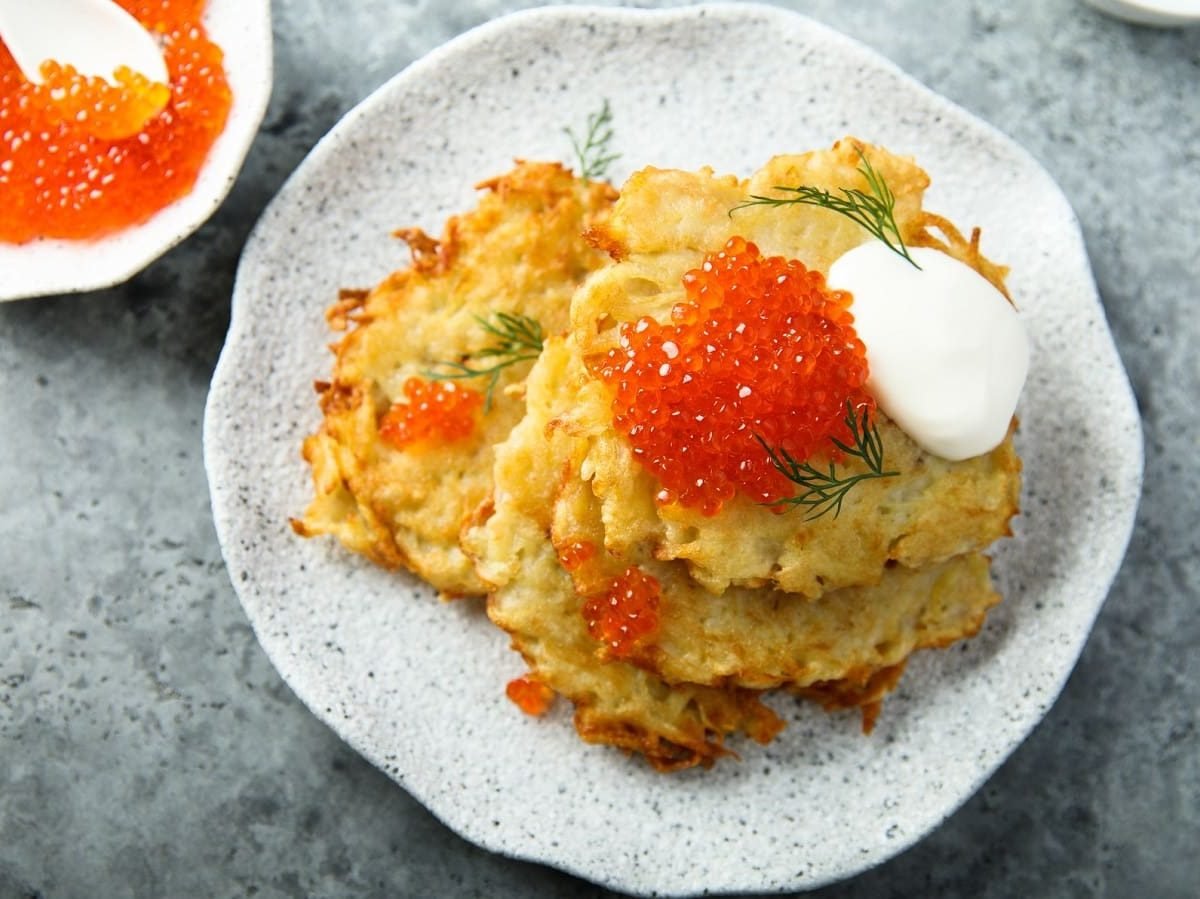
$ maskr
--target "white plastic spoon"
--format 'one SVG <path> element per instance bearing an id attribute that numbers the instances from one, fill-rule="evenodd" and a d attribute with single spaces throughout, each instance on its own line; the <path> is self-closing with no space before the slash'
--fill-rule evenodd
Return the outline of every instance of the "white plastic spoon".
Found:
<path id="1" fill-rule="evenodd" d="M 168 75 L 162 52 L 155 38 L 133 17 L 111 0 L 0 0 L 0 35 L 25 77 L 35 83 L 42 83 L 39 67 L 46 59 L 73 66 L 81 74 L 101 77 L 115 84 L 113 73 L 118 67 L 125 66 L 155 82 L 168 83 Z"/>

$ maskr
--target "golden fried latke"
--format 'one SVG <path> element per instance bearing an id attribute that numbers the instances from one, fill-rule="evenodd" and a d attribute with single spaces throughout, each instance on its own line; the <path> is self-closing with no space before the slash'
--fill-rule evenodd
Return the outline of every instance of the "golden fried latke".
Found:
<path id="1" fill-rule="evenodd" d="M 655 640 L 631 654 L 630 660 L 673 683 L 683 681 L 715 686 L 730 685 L 764 690 L 781 686 L 805 688 L 827 681 L 861 680 L 864 675 L 900 664 L 917 649 L 940 648 L 979 632 L 987 611 L 1000 600 L 991 586 L 988 559 L 974 552 L 916 569 L 893 564 L 880 572 L 878 583 L 827 591 L 817 599 L 769 588 L 731 587 L 716 596 L 692 579 L 680 561 L 656 561 L 648 551 L 636 551 L 617 557 L 605 553 L 574 571 L 574 589 L 585 596 L 602 592 L 606 583 L 632 564 L 661 584 L 660 628 Z M 580 541 L 602 543 L 604 534 L 596 498 L 582 479 L 565 478 L 556 495 L 551 537 L 559 554 Z"/>
<path id="2" fill-rule="evenodd" d="M 486 191 L 475 211 L 449 219 L 439 241 L 414 228 L 396 232 L 411 246 L 412 267 L 393 273 L 370 292 L 346 291 L 326 315 L 333 329 L 350 331 L 333 348 L 336 358 L 331 382 L 317 384 L 324 418 L 319 430 L 304 442 L 304 456 L 312 466 L 316 498 L 293 526 L 300 535 L 335 534 L 347 547 L 384 566 L 410 568 L 446 595 L 479 594 L 485 589 L 457 543 L 463 520 L 491 490 L 492 445 L 505 437 L 524 413 L 520 390 L 506 390 L 524 379 L 530 362 L 505 369 L 493 394 L 493 404 L 468 440 L 447 444 L 414 445 L 400 450 L 380 439 L 379 419 L 402 394 L 405 379 L 422 376 L 442 361 L 460 361 L 495 341 L 477 321 L 505 311 L 535 318 L 547 334 L 565 328 L 569 298 L 580 281 L 605 258 L 582 239 L 583 232 L 598 225 L 616 197 L 610 185 L 579 180 L 559 164 L 521 162 L 512 172 L 479 185 Z M 458 382 L 482 390 L 486 383 Z"/>
<path id="3" fill-rule="evenodd" d="M 732 586 L 754 587 L 769 584 L 812 598 L 839 587 L 876 584 L 889 561 L 917 569 L 978 550 L 1007 534 L 1018 504 L 1020 463 L 1010 437 L 990 453 L 954 464 L 924 452 L 882 413 L 876 415 L 888 466 L 901 476 L 860 482 L 848 495 L 839 515 L 808 521 L 803 510 L 778 513 L 738 495 L 712 518 L 678 504 L 656 505 L 657 480 L 636 462 L 627 440 L 612 427 L 609 388 L 594 378 L 582 385 L 570 417 L 574 431 L 589 440 L 583 474 L 601 500 L 605 546 L 620 557 L 650 546 L 658 559 L 686 561 L 694 578 L 716 594 Z M 585 359 L 600 355 L 615 344 L 621 324 L 647 315 L 666 323 L 672 307 L 685 299 L 682 276 L 736 234 L 756 243 L 764 254 L 796 258 L 822 273 L 844 252 L 873 237 L 841 214 L 810 206 L 733 208 L 753 194 L 772 194 L 776 185 L 812 185 L 829 189 L 865 188 L 858 147 L 895 194 L 895 219 L 908 244 L 937 247 L 974 267 L 1002 290 L 1005 270 L 981 257 L 977 231 L 968 242 L 949 223 L 920 209 L 928 176 L 909 159 L 846 139 L 829 150 L 775 158 L 747 181 L 700 172 L 645 169 L 628 180 L 610 219 L 590 235 L 610 253 L 614 261 L 586 281 L 571 302 L 572 333 Z M 848 462 L 841 470 L 845 477 L 860 470 Z"/>
<path id="4" fill-rule="evenodd" d="M 561 549 L 584 542 L 599 545 L 604 538 L 598 502 L 579 472 L 587 446 L 564 416 L 587 375 L 566 340 L 550 339 L 527 382 L 527 416 L 497 450 L 494 504 L 463 537 L 484 578 L 495 587 L 488 602 L 491 619 L 510 634 L 538 679 L 577 704 L 576 725 L 587 738 L 645 751 L 657 765 L 662 740 L 672 747 L 671 765 L 685 764 L 678 747 L 689 747 L 692 764 L 713 758 L 702 746 L 721 746 L 721 735 L 741 731 L 760 740 L 774 735 L 752 690 L 784 686 L 813 697 L 828 707 L 863 706 L 872 716 L 883 694 L 894 685 L 907 656 L 915 649 L 945 645 L 976 632 L 997 597 L 990 585 L 987 559 L 973 553 L 915 572 L 896 565 L 885 570 L 878 586 L 830 591 L 814 602 L 776 590 L 733 588 L 718 597 L 692 581 L 683 562 L 655 560 L 647 551 L 599 555 L 568 574 L 559 561 Z M 655 577 L 662 586 L 659 633 L 627 659 L 614 658 L 588 632 L 581 609 L 586 598 L 630 564 Z M 610 732 L 587 731 L 587 723 L 599 714 L 609 723 Z M 681 735 L 707 733 L 703 745 Z M 608 733 L 634 735 L 623 741 L 608 739 Z"/>
<path id="5" fill-rule="evenodd" d="M 496 451 L 494 500 L 486 504 L 474 525 L 463 532 L 464 546 L 477 560 L 480 574 L 495 588 L 488 600 L 488 615 L 512 636 L 513 647 L 524 657 L 534 677 L 575 704 L 575 727 L 585 740 L 640 752 L 660 771 L 710 763 L 726 753 L 724 737 L 738 732 L 766 744 L 782 727 L 782 721 L 751 690 L 714 688 L 687 684 L 671 686 L 653 674 L 627 662 L 601 660 L 580 612 L 581 601 L 549 538 L 555 493 L 562 478 L 580 459 L 571 455 L 581 444 L 559 429 L 547 429 L 552 403 L 562 400 L 550 382 L 556 374 L 562 339 L 552 338 L 534 370 L 548 379 L 527 395 L 528 413 Z"/>

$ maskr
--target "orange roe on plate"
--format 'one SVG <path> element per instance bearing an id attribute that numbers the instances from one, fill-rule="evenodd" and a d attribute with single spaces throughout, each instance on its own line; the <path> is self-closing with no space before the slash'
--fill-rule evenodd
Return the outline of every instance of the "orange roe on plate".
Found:
<path id="1" fill-rule="evenodd" d="M 39 237 L 75 239 L 97 238 L 140 223 L 190 191 L 213 143 L 225 127 L 232 100 L 219 48 L 209 40 L 200 22 L 205 0 L 117 0 L 159 39 L 164 51 L 171 86 L 156 85 L 128 71 L 123 84 L 115 88 L 103 79 L 82 77 L 71 68 L 52 63 L 42 69 L 47 82 L 37 86 L 24 79 L 6 47 L 0 42 L 0 227 L 0 242 L 20 244 Z M 160 105 L 162 90 L 170 91 L 168 104 L 135 135 L 116 138 L 143 119 L 150 107 Z"/>
<path id="2" fill-rule="evenodd" d="M 382 439 L 397 449 L 404 449 L 414 444 L 426 442 L 451 443 L 465 439 L 474 433 L 478 413 L 485 401 L 480 393 L 452 382 L 433 382 L 410 376 L 401 388 L 407 401 L 394 403 L 380 420 L 379 431 Z"/>
<path id="3" fill-rule="evenodd" d="M 657 477 L 662 487 L 656 498 L 661 505 L 675 502 L 713 516 L 739 491 L 756 502 L 769 504 L 794 494 L 794 486 L 775 469 L 756 436 L 800 461 L 817 455 L 837 460 L 832 438 L 853 443 L 845 422 L 847 401 L 859 412 L 875 407 L 864 387 L 868 372 L 864 345 L 854 332 L 849 293 L 828 289 L 823 275 L 794 260 L 763 256 L 755 244 L 734 236 L 720 252 L 707 254 L 701 268 L 687 272 L 682 280 L 688 300 L 676 304 L 666 325 L 647 317 L 621 325 L 619 346 L 587 361 L 592 372 L 613 388 L 613 425 L 629 439 L 635 458 Z"/>
<path id="4" fill-rule="evenodd" d="M 509 682 L 506 686 L 506 696 L 525 713 L 532 716 L 541 716 L 549 710 L 555 695 L 552 689 L 532 675 L 525 675 Z"/>
<path id="5" fill-rule="evenodd" d="M 628 656 L 640 645 L 657 632 L 659 625 L 658 611 L 661 593 L 659 580 L 632 566 L 610 581 L 605 591 L 586 599 L 582 611 L 590 635 L 602 643 L 611 654 L 618 658 Z"/>
<path id="6" fill-rule="evenodd" d="M 563 568 L 570 572 L 576 571 L 596 556 L 597 549 L 594 543 L 584 540 L 570 540 L 558 549 L 558 558 Z"/>

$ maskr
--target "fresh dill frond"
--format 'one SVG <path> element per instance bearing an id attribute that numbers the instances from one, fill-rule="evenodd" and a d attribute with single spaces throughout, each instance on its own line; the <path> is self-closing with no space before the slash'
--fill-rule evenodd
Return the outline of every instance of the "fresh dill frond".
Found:
<path id="1" fill-rule="evenodd" d="M 805 520 L 815 520 L 832 511 L 835 519 L 839 516 L 845 497 L 854 486 L 865 480 L 897 476 L 900 472 L 884 470 L 883 447 L 877 427 L 868 421 L 869 411 L 864 408 L 860 421 L 849 401 L 846 403 L 847 414 L 844 420 L 851 432 L 852 446 L 836 438 L 832 439 L 833 444 L 848 456 L 860 459 L 867 467 L 868 471 L 844 477 L 839 475 L 833 462 L 829 462 L 827 471 L 816 468 L 811 463 L 798 461 L 782 448 L 775 450 L 759 435 L 754 436 L 767 453 L 774 467 L 786 478 L 802 489 L 799 494 L 766 505 L 789 505 L 803 507 L 810 510 Z"/>
<path id="2" fill-rule="evenodd" d="M 585 180 L 594 180 L 606 177 L 609 165 L 622 154 L 609 152 L 609 144 L 613 137 L 612 114 L 609 101 L 605 99 L 600 110 L 589 115 L 586 122 L 586 135 L 579 139 L 569 127 L 563 129 L 570 140 L 578 162 L 580 176 Z"/>
<path id="3" fill-rule="evenodd" d="M 846 216 L 860 225 L 916 268 L 921 268 L 910 255 L 901 235 L 894 216 L 895 197 L 883 177 L 873 168 L 860 148 L 856 148 L 861 162 L 858 170 L 867 181 L 870 193 L 857 189 L 841 188 L 839 196 L 828 190 L 811 186 L 776 186 L 772 189 L 790 195 L 782 197 L 751 195 L 750 199 L 732 208 L 729 215 L 741 209 L 760 205 L 774 207 L 793 205 L 808 205 L 822 207 Z"/>
<path id="4" fill-rule="evenodd" d="M 493 315 L 491 320 L 475 316 L 476 320 L 485 331 L 497 339 L 494 343 L 458 361 L 438 361 L 433 364 L 438 368 L 424 373 L 430 380 L 457 380 L 479 378 L 488 378 L 485 394 L 485 412 L 490 411 L 493 401 L 493 393 L 502 372 L 506 369 L 521 362 L 536 360 L 542 351 L 544 335 L 540 323 L 529 316 L 501 312 Z M 470 365 L 490 360 L 492 364 Z"/>

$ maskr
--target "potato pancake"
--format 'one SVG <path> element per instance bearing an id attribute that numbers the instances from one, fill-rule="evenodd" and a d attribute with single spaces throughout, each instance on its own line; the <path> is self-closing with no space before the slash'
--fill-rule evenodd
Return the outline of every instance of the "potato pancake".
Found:
<path id="1" fill-rule="evenodd" d="M 582 468 L 601 505 L 605 547 L 621 558 L 650 547 L 658 560 L 685 560 L 694 579 L 716 594 L 730 587 L 772 586 L 811 598 L 841 587 L 877 584 L 889 562 L 916 569 L 976 551 L 1005 535 L 1019 504 L 1020 464 L 1011 435 L 990 453 L 953 463 L 924 452 L 882 413 L 875 415 L 888 467 L 899 476 L 862 481 L 848 494 L 839 514 L 810 520 L 802 509 L 780 512 L 739 494 L 727 500 L 714 516 L 675 501 L 656 502 L 661 484 L 636 458 L 626 434 L 613 427 L 613 390 L 596 378 L 583 382 L 568 417 L 573 431 L 589 441 Z M 860 225 L 828 209 L 805 205 L 737 207 L 753 195 L 778 195 L 779 185 L 807 185 L 828 190 L 868 189 L 861 166 L 865 157 L 894 194 L 894 218 L 906 244 L 934 246 L 970 265 L 1003 291 L 1004 269 L 980 256 L 977 232 L 968 242 L 946 221 L 921 210 L 927 175 L 910 160 L 848 139 L 828 150 L 775 158 L 747 181 L 700 172 L 645 169 L 628 180 L 609 220 L 592 232 L 592 239 L 611 254 L 613 261 L 585 282 L 571 303 L 572 334 L 585 361 L 596 360 L 618 343 L 623 326 L 648 319 L 665 324 L 685 298 L 684 276 L 735 235 L 757 244 L 763 254 L 794 258 L 822 274 L 844 252 L 872 238 Z M 843 469 L 846 477 L 860 472 L 851 460 Z"/>
<path id="2" fill-rule="evenodd" d="M 393 273 L 371 291 L 346 291 L 326 315 L 332 329 L 349 332 L 333 346 L 335 361 L 331 381 L 317 384 L 324 418 L 318 431 L 306 439 L 302 453 L 312 467 L 315 498 L 293 527 L 302 535 L 333 534 L 347 547 L 388 568 L 410 568 L 447 596 L 482 594 L 486 589 L 457 543 L 461 524 L 491 490 L 492 445 L 504 438 L 523 415 L 524 403 L 518 388 L 532 362 L 524 361 L 501 370 L 489 398 L 463 439 L 419 441 L 399 448 L 381 435 L 381 424 L 391 409 L 406 411 L 406 384 L 428 382 L 430 372 L 454 372 L 448 362 L 483 367 L 497 338 L 483 326 L 502 314 L 525 317 L 550 334 L 567 325 L 569 299 L 578 284 L 604 261 L 604 256 L 583 240 L 584 231 L 599 226 L 616 196 L 610 184 L 583 181 L 558 164 L 521 162 L 509 173 L 479 185 L 486 191 L 475 210 L 449 220 L 439 241 L 414 228 L 396 232 L 411 246 L 412 267 Z M 459 397 L 486 390 L 488 378 L 448 381 Z"/>
<path id="3" fill-rule="evenodd" d="M 770 736 L 753 690 L 784 686 L 808 693 L 828 707 L 873 706 L 895 682 L 907 656 L 916 649 L 946 645 L 978 631 L 987 609 L 999 600 L 990 584 L 987 560 L 973 553 L 918 571 L 890 566 L 877 586 L 832 591 L 816 601 L 770 589 L 733 588 L 717 597 L 693 581 L 683 562 L 655 560 L 647 550 L 615 554 L 599 549 L 570 562 L 573 549 L 602 546 L 604 536 L 598 501 L 579 474 L 587 447 L 564 416 L 588 376 L 564 339 L 549 339 L 527 383 L 527 416 L 496 450 L 495 497 L 463 539 L 493 591 L 487 608 L 493 621 L 510 633 L 536 678 L 577 705 L 577 725 L 586 738 L 639 749 L 666 744 L 691 747 L 693 764 L 713 758 L 679 735 L 699 728 L 698 715 L 714 736 L 740 731 L 760 740 Z M 656 632 L 628 653 L 614 654 L 589 631 L 584 604 L 629 565 L 654 578 L 662 588 Z M 637 734 L 637 740 L 618 742 L 585 726 L 593 715 L 602 714 L 614 734 Z M 673 753 L 672 765 L 685 763 Z"/>
<path id="4" fill-rule="evenodd" d="M 450 219 L 439 241 L 414 228 L 402 232 L 414 261 L 370 291 L 346 291 L 326 315 L 333 329 L 347 332 L 336 345 L 333 378 L 317 385 L 325 420 L 304 445 L 317 496 L 294 527 L 301 535 L 331 534 L 380 565 L 411 569 L 447 596 L 488 593 L 488 617 L 506 633 L 531 670 L 508 693 L 523 710 L 540 715 L 553 693 L 570 700 L 581 738 L 641 754 L 660 771 L 712 764 L 742 737 L 767 744 L 785 725 L 763 696 L 773 689 L 835 709 L 859 709 L 868 731 L 914 651 L 943 647 L 977 633 L 998 597 L 983 549 L 1008 531 L 1018 505 L 1021 466 L 1010 431 L 999 447 L 956 463 L 924 451 L 862 393 L 885 464 L 876 466 L 813 427 L 817 463 L 854 482 L 831 515 L 785 505 L 792 494 L 751 496 L 728 483 L 711 509 L 679 498 L 713 483 L 692 466 L 699 453 L 729 437 L 709 424 L 661 444 L 660 457 L 679 466 L 682 494 L 665 489 L 633 435 L 676 416 L 703 422 L 694 385 L 672 406 L 657 393 L 677 356 L 687 379 L 713 377 L 718 351 L 696 339 L 687 354 L 653 329 L 694 319 L 703 334 L 755 332 L 810 341 L 775 355 L 731 351 L 719 361 L 734 373 L 712 407 L 743 409 L 760 402 L 758 419 L 734 419 L 741 442 L 721 460 L 783 478 L 779 458 L 760 437 L 764 423 L 792 441 L 800 417 L 770 418 L 799 392 L 808 422 L 818 401 L 855 413 L 844 389 L 858 392 L 867 375 L 863 343 L 853 334 L 850 294 L 830 298 L 822 276 L 837 258 L 872 237 L 863 226 L 826 208 L 761 201 L 797 184 L 832 192 L 886 188 L 898 237 L 909 246 L 934 247 L 972 267 L 1003 292 L 1006 270 L 980 255 L 978 230 L 967 240 L 951 224 L 921 209 L 928 176 L 911 160 L 847 138 L 829 150 L 775 158 L 749 179 L 649 168 L 636 173 L 621 190 L 575 177 L 558 164 L 525 163 L 489 182 L 476 210 Z M 831 346 L 834 373 L 823 383 L 774 376 L 778 405 L 759 399 L 774 371 L 808 369 Z M 644 394 L 631 381 L 635 353 L 611 354 L 635 331 L 654 341 Z M 724 259 L 732 287 L 695 273 L 718 250 L 736 246 Z M 771 274 L 752 282 L 735 279 L 770 255 L 798 261 L 808 269 L 768 259 Z M 648 426 L 613 401 L 648 395 Z M 700 289 L 710 290 L 704 314 L 686 305 Z M 724 324 L 724 309 L 750 310 Z"/>

